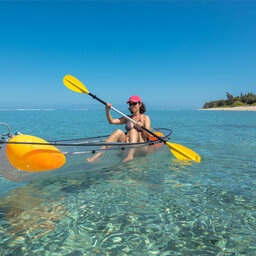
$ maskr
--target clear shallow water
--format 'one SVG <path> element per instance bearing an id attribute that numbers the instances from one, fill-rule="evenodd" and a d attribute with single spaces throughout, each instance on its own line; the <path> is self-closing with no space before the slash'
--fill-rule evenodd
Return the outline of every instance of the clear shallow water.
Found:
<path id="1" fill-rule="evenodd" d="M 29 183 L 8 181 L 0 176 L 0 255 L 256 255 L 256 221 L 256 112 L 168 111 L 149 111 L 153 126 L 171 128 L 173 132 L 172 141 L 190 148 L 201 155 L 203 161 L 199 164 L 181 163 L 174 158 L 167 147 L 162 151 L 110 169 L 104 169 L 91 173 L 85 173 L 79 177 L 69 176 Z M 13 130 L 41 137 L 47 140 L 55 139 L 84 137 L 109 134 L 117 127 L 106 124 L 104 111 L 63 111 L 0 111 L 0 121 L 8 123 Z"/>

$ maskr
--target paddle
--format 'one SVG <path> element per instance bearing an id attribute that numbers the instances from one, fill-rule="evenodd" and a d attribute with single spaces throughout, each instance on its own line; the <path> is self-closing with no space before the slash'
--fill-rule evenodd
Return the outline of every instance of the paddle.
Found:
<path id="1" fill-rule="evenodd" d="M 178 144 L 172 143 L 169 142 L 158 136 L 151 131 L 146 128 L 142 126 L 141 128 L 155 137 L 167 145 L 175 157 L 180 160 L 192 160 L 196 162 L 200 162 L 201 158 L 199 155 L 190 149 Z M 106 105 L 106 104 L 107 103 L 100 99 L 95 95 L 91 94 L 83 84 L 79 80 L 74 77 L 70 75 L 66 75 L 63 79 L 64 85 L 70 89 L 71 90 L 80 93 L 85 93 L 89 95 L 103 104 Z M 137 124 L 137 122 L 132 119 L 113 107 L 110 108 L 135 124 Z"/>

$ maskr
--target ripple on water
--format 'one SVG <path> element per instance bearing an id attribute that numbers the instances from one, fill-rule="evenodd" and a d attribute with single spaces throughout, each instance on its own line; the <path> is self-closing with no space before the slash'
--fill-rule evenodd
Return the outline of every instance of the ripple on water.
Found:
<path id="1" fill-rule="evenodd" d="M 158 120 L 158 124 L 164 127 L 167 123 L 171 125 L 174 132 L 172 141 L 188 147 L 198 152 L 202 157 L 202 162 L 198 164 L 175 160 L 167 147 L 161 152 L 112 168 L 90 173 L 85 173 L 78 177 L 65 177 L 25 184 L 12 183 L 1 180 L 0 237 L 0 255 L 132 255 L 245 255 L 254 256 L 256 235 L 256 185 L 255 134 L 256 118 L 250 113 L 243 114 L 189 112 L 164 111 L 160 112 L 152 112 L 152 120 Z M 67 129 L 54 127 L 51 134 L 51 128 L 47 127 L 47 133 L 52 139 L 58 130 L 63 138 L 71 134 L 64 134 L 66 129 L 86 133 L 91 131 L 88 117 L 76 123 L 82 112 L 63 113 L 59 111 L 57 116 L 53 114 L 46 116 L 53 125 L 56 118 L 61 119 Z M 45 135 L 40 127 L 42 120 L 32 113 L 35 127 L 27 126 L 24 130 Z M 91 119 L 101 120 L 101 113 L 87 111 Z M 99 129 L 106 133 L 110 131 L 102 123 Z M 10 119 L 14 121 L 15 115 L 10 112 Z M 93 130 L 94 135 L 99 135 L 99 131 Z M 21 118 L 19 125 L 25 125 Z M 65 114 L 70 118 L 67 122 Z"/>

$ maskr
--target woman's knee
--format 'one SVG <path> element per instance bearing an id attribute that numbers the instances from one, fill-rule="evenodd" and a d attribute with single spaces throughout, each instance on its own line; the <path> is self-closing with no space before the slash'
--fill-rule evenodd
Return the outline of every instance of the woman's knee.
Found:
<path id="1" fill-rule="evenodd" d="M 129 133 L 133 135 L 138 135 L 139 134 L 137 130 L 133 128 L 129 130 Z"/>
<path id="2" fill-rule="evenodd" d="M 132 142 L 138 142 L 139 136 L 139 134 L 137 130 L 133 128 L 129 131 L 129 141 Z"/>
<path id="3" fill-rule="evenodd" d="M 108 142 L 114 142 L 123 141 L 125 140 L 125 136 L 124 132 L 120 129 L 119 129 L 115 131 L 109 136 L 109 138 L 105 141 Z"/>
<path id="4" fill-rule="evenodd" d="M 125 134 L 121 129 L 117 129 L 114 133 L 117 140 L 118 141 L 120 142 L 125 141 Z"/>
<path id="5" fill-rule="evenodd" d="M 118 135 L 125 135 L 125 134 L 121 129 L 117 129 L 114 133 Z"/>

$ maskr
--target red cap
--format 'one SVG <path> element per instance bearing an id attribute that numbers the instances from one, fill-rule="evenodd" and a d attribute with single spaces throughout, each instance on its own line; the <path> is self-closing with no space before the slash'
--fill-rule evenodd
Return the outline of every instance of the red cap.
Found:
<path id="1" fill-rule="evenodd" d="M 130 102 L 141 102 L 141 98 L 139 96 L 135 95 L 133 96 L 131 96 L 127 102 L 127 104 Z"/>

